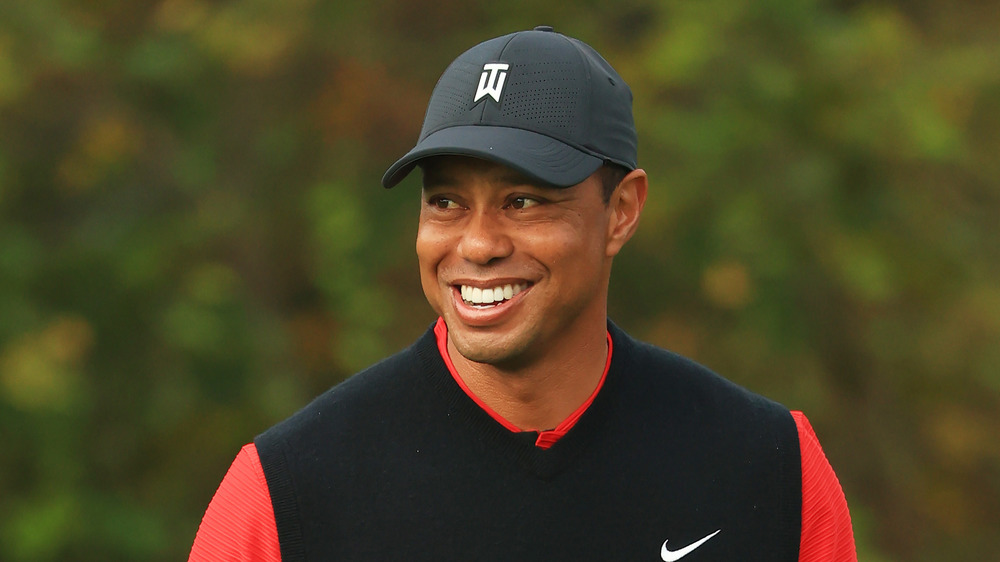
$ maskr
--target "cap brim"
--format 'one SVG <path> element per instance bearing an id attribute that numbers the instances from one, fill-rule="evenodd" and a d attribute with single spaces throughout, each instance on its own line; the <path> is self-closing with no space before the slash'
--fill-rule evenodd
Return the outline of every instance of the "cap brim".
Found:
<path id="1" fill-rule="evenodd" d="M 522 129 L 481 125 L 467 125 L 447 128 L 430 134 L 388 169 L 382 179 L 382 183 L 385 188 L 393 187 L 409 174 L 422 158 L 443 155 L 457 155 L 481 158 L 502 164 L 541 182 L 560 187 L 568 187 L 582 182 L 603 165 L 603 160 L 550 137 Z"/>

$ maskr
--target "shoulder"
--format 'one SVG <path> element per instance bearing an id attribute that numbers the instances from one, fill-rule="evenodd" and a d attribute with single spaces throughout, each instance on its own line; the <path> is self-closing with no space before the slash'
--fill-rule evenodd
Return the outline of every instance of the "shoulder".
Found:
<path id="1" fill-rule="evenodd" d="M 397 409 L 408 400 L 427 379 L 426 370 L 436 368 L 435 361 L 441 362 L 434 352 L 433 334 L 426 333 L 409 347 L 357 373 L 326 391 L 304 407 L 258 436 L 255 440 L 259 450 L 274 442 L 293 442 L 300 438 L 323 435 L 323 428 L 343 430 L 363 424 L 368 424 L 382 412 Z"/>
<path id="2" fill-rule="evenodd" d="M 788 409 L 777 402 L 752 391 L 731 381 L 698 362 L 676 353 L 633 338 L 610 323 L 614 349 L 613 355 L 615 360 L 621 360 L 621 366 L 627 378 L 651 399 L 662 401 L 695 415 L 755 417 L 764 416 L 780 421 L 794 432 L 794 422 Z"/>
<path id="3" fill-rule="evenodd" d="M 684 482 L 691 492 L 683 501 L 702 502 L 704 512 L 719 521 L 761 517 L 762 532 L 771 537 L 785 537 L 790 552 L 798 546 L 802 504 L 799 437 L 797 425 L 790 411 L 781 404 L 732 382 L 703 365 L 678 354 L 632 338 L 616 328 L 612 333 L 613 361 L 618 361 L 613 382 L 610 371 L 606 384 L 615 383 L 614 404 L 609 409 L 624 430 L 617 437 L 629 454 L 642 455 L 643 461 L 656 467 L 656 474 Z"/>

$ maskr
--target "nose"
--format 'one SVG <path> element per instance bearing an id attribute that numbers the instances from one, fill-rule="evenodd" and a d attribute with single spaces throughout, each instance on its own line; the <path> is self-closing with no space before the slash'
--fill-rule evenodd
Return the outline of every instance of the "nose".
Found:
<path id="1" fill-rule="evenodd" d="M 483 265 L 510 256 L 513 251 L 513 243 L 507 232 L 502 218 L 488 211 L 480 211 L 474 213 L 467 222 L 458 245 L 457 251 L 460 257 L 473 263 Z"/>

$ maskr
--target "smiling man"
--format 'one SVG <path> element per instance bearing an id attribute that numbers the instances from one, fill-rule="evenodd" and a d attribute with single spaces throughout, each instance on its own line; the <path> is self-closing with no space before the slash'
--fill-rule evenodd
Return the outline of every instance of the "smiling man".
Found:
<path id="1" fill-rule="evenodd" d="M 856 561 L 849 514 L 841 488 L 805 416 L 735 385 L 690 360 L 631 338 L 607 319 L 607 293 L 613 260 L 636 230 L 648 192 L 646 172 L 639 168 L 629 86 L 594 49 L 544 27 L 488 40 L 463 53 L 447 69 L 434 89 L 417 145 L 387 170 L 382 184 L 392 188 L 418 166 L 424 176 L 416 248 L 423 291 L 440 318 L 413 346 L 350 378 L 243 448 L 212 501 L 196 537 L 191 560 L 677 560 Z"/>

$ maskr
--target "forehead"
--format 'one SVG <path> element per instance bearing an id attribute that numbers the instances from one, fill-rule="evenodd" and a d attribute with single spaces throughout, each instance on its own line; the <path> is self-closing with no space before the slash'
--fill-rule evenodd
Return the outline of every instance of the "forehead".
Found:
<path id="1" fill-rule="evenodd" d="M 423 173 L 423 185 L 424 189 L 432 187 L 454 185 L 476 180 L 498 185 L 528 185 L 540 188 L 559 189 L 554 186 L 542 183 L 511 168 L 498 163 L 478 158 L 463 156 L 448 155 L 429 158 L 421 162 L 420 167 Z"/>

